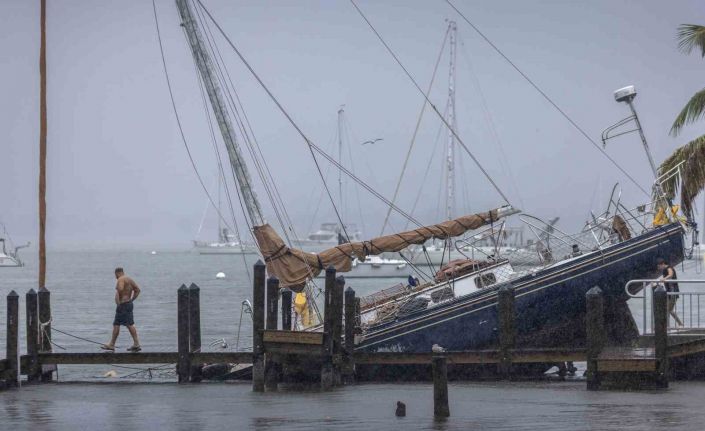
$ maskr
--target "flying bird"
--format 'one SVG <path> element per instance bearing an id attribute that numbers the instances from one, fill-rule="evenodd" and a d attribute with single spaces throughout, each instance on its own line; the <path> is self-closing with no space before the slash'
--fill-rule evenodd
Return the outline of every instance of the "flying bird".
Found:
<path id="1" fill-rule="evenodd" d="M 362 143 L 361 145 L 371 144 L 375 144 L 376 142 L 381 141 L 384 139 L 382 138 L 377 138 L 373 140 L 369 140 Z"/>

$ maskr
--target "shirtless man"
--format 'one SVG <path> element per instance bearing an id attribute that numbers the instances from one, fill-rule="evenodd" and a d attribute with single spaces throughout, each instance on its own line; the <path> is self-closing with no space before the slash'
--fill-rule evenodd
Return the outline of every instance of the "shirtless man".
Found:
<path id="1" fill-rule="evenodd" d="M 116 310 L 115 318 L 113 324 L 112 337 L 110 343 L 102 345 L 100 349 L 112 351 L 115 351 L 115 344 L 119 334 L 121 325 L 126 326 L 133 339 L 133 345 L 126 350 L 132 352 L 139 352 L 141 349 L 136 329 L 134 325 L 133 312 L 133 301 L 140 295 L 140 289 L 134 280 L 124 274 L 123 268 L 119 267 L 115 269 L 115 276 L 117 280 L 115 296 Z"/>

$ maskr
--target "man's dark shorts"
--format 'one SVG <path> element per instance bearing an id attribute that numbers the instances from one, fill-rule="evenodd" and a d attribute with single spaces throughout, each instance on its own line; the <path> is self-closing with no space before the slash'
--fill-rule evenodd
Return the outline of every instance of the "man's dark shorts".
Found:
<path id="1" fill-rule="evenodd" d="M 115 318 L 113 324 L 115 326 L 130 326 L 134 324 L 133 313 L 133 304 L 130 300 L 130 302 L 122 303 L 117 306 L 116 311 Z"/>

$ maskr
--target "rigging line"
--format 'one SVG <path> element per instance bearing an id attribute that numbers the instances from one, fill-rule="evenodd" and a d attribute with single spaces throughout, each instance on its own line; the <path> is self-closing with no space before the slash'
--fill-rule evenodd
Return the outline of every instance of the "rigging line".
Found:
<path id="1" fill-rule="evenodd" d="M 244 216 L 245 222 L 248 228 L 248 232 L 252 235 L 253 240 L 255 240 L 254 236 L 252 232 L 252 227 L 249 222 L 247 214 L 248 214 L 244 204 L 244 200 L 237 185 L 237 180 L 234 172 L 231 169 L 231 174 L 236 187 L 235 187 L 237 194 L 241 210 Z M 182 26 L 182 30 L 185 38 L 187 38 L 186 31 Z M 191 53 L 195 63 L 197 61 L 194 53 L 192 51 Z M 196 76 L 203 78 L 199 71 Z M 225 177 L 224 171 L 221 171 L 224 179 Z M 233 229 L 227 224 L 226 222 L 226 227 Z M 220 208 L 217 208 L 218 213 L 220 214 Z M 203 84 L 199 81 L 199 87 Z M 197 77 L 197 82 L 199 79 Z M 206 112 L 209 113 L 209 111 Z M 234 214 L 233 217 L 234 220 Z"/>
<path id="2" fill-rule="evenodd" d="M 203 47 L 207 49 L 214 60 L 215 66 L 215 80 L 217 80 L 225 96 L 226 105 L 224 114 L 231 120 L 234 116 L 235 123 L 238 127 L 244 143 L 253 159 L 255 166 L 260 177 L 262 179 L 261 171 L 257 159 L 253 156 L 253 152 L 249 138 L 243 127 L 242 123 L 239 117 L 239 113 L 232 100 L 232 96 L 226 83 L 222 69 L 217 57 L 209 36 L 208 30 L 197 7 L 195 7 L 196 17 L 201 27 L 204 27 L 205 40 L 208 45 Z M 271 196 L 267 187 L 266 181 L 264 181 L 264 187 L 271 202 Z M 252 186 L 250 177 L 245 179 L 248 187 Z M 273 205 L 277 217 L 280 221 L 280 218 L 275 205 Z M 241 159 L 236 162 L 241 165 Z M 208 79 L 213 79 L 209 75 Z M 234 178 L 237 185 L 237 181 L 234 176 Z M 232 138 L 235 139 L 234 135 Z"/>
<path id="3" fill-rule="evenodd" d="M 610 156 L 564 111 L 536 84 L 513 62 L 482 32 L 449 0 L 445 0 L 463 19 L 479 35 L 506 61 L 547 101 L 582 135 L 602 154 L 647 196 L 652 196 L 647 191 Z"/>
<path id="4" fill-rule="evenodd" d="M 425 99 L 447 127 L 450 132 L 457 140 L 463 149 L 471 158 L 489 182 L 507 204 L 509 204 L 509 200 L 503 192 L 485 169 L 479 162 L 479 160 L 475 157 L 455 130 L 441 114 L 437 108 L 430 100 L 423 91 L 417 82 L 403 64 L 388 44 L 384 40 L 381 35 L 372 24 L 357 5 L 355 0 L 350 1 L 359 14 L 367 24 L 407 76 L 419 92 L 423 95 Z"/>
<path id="5" fill-rule="evenodd" d="M 230 227 L 227 221 L 223 216 L 217 207 L 204 182 L 197 168 L 189 147 L 187 142 L 185 136 L 176 105 L 166 63 L 162 40 L 159 26 L 155 0 L 152 0 L 156 30 L 160 49 L 162 63 L 171 103 L 182 141 L 193 169 L 203 190 L 207 196 L 211 204 L 216 210 L 220 218 L 227 227 Z"/>
<path id="6" fill-rule="evenodd" d="M 216 64 L 231 107 L 236 116 L 237 122 L 254 162 L 276 215 L 285 237 L 291 247 L 292 242 L 288 234 L 289 230 L 297 238 L 292 223 L 265 158 L 253 130 L 228 70 L 210 27 L 205 19 L 200 8 L 194 3 L 197 15 L 199 20 L 206 31 L 206 37 L 216 60 Z M 235 99 L 230 90 L 235 94 Z"/>
<path id="7" fill-rule="evenodd" d="M 437 151 L 440 141 L 440 136 L 443 129 L 443 124 L 441 123 L 437 132 L 433 148 L 426 167 L 423 177 L 421 181 L 421 187 L 418 192 L 413 205 L 410 213 L 413 215 L 419 202 L 423 191 L 424 186 Z M 408 227 L 408 221 L 404 228 L 405 231 Z M 446 114 L 444 111 L 444 116 Z"/>
<path id="8" fill-rule="evenodd" d="M 266 85 L 230 39 L 219 24 L 214 18 L 208 9 L 202 4 L 201 0 L 195 0 L 200 4 L 204 11 L 243 63 L 260 85 L 287 120 L 307 144 L 316 164 L 318 163 L 314 155 L 314 150 L 323 156 L 340 169 L 343 169 L 344 173 L 364 187 L 376 197 L 385 203 L 392 204 L 389 201 L 377 192 L 373 190 L 359 178 L 354 175 L 335 162 L 333 158 L 328 155 L 319 147 L 312 142 L 303 132 L 297 124 Z M 394 209 L 406 218 L 411 217 L 393 204 Z M 336 214 L 340 218 L 331 196 L 332 196 L 328 190 L 328 194 L 334 207 Z M 418 222 L 412 219 L 411 221 L 421 226 Z"/>
<path id="9" fill-rule="evenodd" d="M 505 151 L 494 121 L 490 112 L 488 104 L 480 83 L 479 77 L 475 71 L 470 56 L 467 52 L 465 41 L 461 34 L 457 32 L 457 36 L 460 42 L 462 53 L 469 70 L 472 81 L 479 96 L 482 108 L 492 136 L 495 143 L 500 153 L 500 163 L 507 172 L 512 186 L 522 208 L 526 207 L 518 188 L 515 176 L 510 166 L 509 161 Z"/>
<path id="10" fill-rule="evenodd" d="M 249 267 L 246 260 L 245 253 L 245 248 L 236 218 L 230 190 L 227 182 L 219 148 L 218 147 L 214 129 L 212 122 L 212 118 L 208 107 L 205 90 L 202 81 L 197 78 L 204 108 L 210 133 L 211 141 L 217 159 L 218 169 L 218 180 L 222 181 L 233 221 L 236 237 L 239 244 L 243 263 L 247 274 L 248 280 L 252 283 L 252 278 Z M 194 67 L 198 76 L 200 73 L 196 63 L 194 61 Z M 252 236 L 252 231 L 248 229 L 248 231 Z M 225 240 L 228 240 L 226 236 Z"/>
<path id="11" fill-rule="evenodd" d="M 216 52 L 214 45 L 216 45 L 209 28 L 198 7 L 195 7 L 196 17 L 200 24 L 205 30 L 205 38 L 211 54 L 215 61 L 216 71 L 216 79 L 220 80 L 221 88 L 225 92 L 227 102 L 246 146 L 253 161 L 259 177 L 262 181 L 263 185 L 287 242 L 291 245 L 291 241 L 288 235 L 285 223 L 282 221 L 282 217 L 275 198 L 272 196 L 272 192 L 266 176 L 262 168 L 262 161 L 259 160 L 256 154 L 251 140 L 245 128 L 244 123 L 241 118 L 227 83 L 223 69 L 227 69 L 224 64 L 218 61 L 219 57 Z M 234 91 L 234 85 L 231 84 Z M 229 117 L 231 112 L 228 112 Z"/>
<path id="12" fill-rule="evenodd" d="M 351 142 L 350 137 L 352 135 L 349 124 L 345 116 L 343 119 L 343 127 L 347 141 L 347 146 L 350 163 L 353 174 L 355 171 L 353 157 L 350 142 Z M 362 207 L 359 192 L 359 187 L 354 188 L 355 191 L 360 221 L 360 225 L 362 229 L 362 232 L 366 232 L 366 228 L 362 211 Z"/>
<path id="13" fill-rule="evenodd" d="M 393 203 L 396 202 L 401 185 L 417 136 L 427 105 L 427 98 L 424 98 L 421 110 L 417 120 L 410 144 L 406 154 L 395 190 L 391 200 Z M 427 96 L 430 94 L 445 47 L 450 31 L 450 25 L 446 30 L 439 54 L 435 64 L 431 79 L 425 94 Z M 391 214 L 391 208 L 388 208 L 382 227 L 380 231 L 380 236 L 383 235 L 385 229 L 388 223 L 389 218 Z"/>
<path id="14" fill-rule="evenodd" d="M 349 236 L 346 227 L 345 229 L 345 224 L 339 212 L 337 207 L 335 206 L 335 202 L 332 195 L 328 189 L 328 187 L 326 184 L 326 190 L 333 206 L 334 210 L 339 222 L 340 222 L 341 228 L 348 242 L 350 242 L 350 234 Z M 212 22 L 220 29 L 220 28 L 208 11 L 202 3 L 199 0 L 198 2 L 203 9 L 203 11 L 207 13 L 211 19 Z M 312 151 L 311 154 L 314 158 L 315 163 L 322 181 L 324 181 L 323 174 L 319 165 L 318 167 L 318 162 L 315 158 Z M 256 157 L 253 157 L 256 167 L 261 178 L 260 166 L 258 166 L 258 162 Z M 270 202 L 274 203 L 274 201 L 269 193 L 267 186 L 266 181 L 262 181 L 265 183 L 264 185 L 268 195 L 270 198 Z M 282 222 L 282 227 L 284 231 L 284 235 L 286 235 L 286 228 L 285 230 Z M 248 144 L 248 148 L 252 153 L 252 149 Z M 225 35 L 224 33 L 221 29 L 221 34 Z M 292 241 L 288 241 L 290 246 Z M 229 40 L 226 36 L 226 40 L 230 41 Z M 308 142 L 308 138 L 304 138 L 307 140 Z M 277 212 L 275 208 L 275 214 Z M 309 151 L 311 150 L 309 146 Z M 210 40 L 209 43 L 210 45 Z M 288 113 L 287 116 L 288 118 Z M 287 238 L 288 240 L 288 235 Z"/>

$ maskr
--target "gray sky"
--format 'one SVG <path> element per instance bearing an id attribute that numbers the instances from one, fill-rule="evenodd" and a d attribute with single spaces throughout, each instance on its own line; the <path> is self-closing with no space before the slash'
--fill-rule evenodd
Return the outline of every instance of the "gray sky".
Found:
<path id="1" fill-rule="evenodd" d="M 50 246 L 154 244 L 186 247 L 194 236 L 207 203 L 183 148 L 169 102 L 149 0 L 110 2 L 63 0 L 48 2 L 49 157 L 48 162 L 48 239 Z M 613 102 L 612 91 L 629 83 L 637 86 L 636 106 L 658 162 L 676 147 L 705 132 L 705 122 L 687 128 L 679 139 L 668 136 L 670 124 L 688 98 L 702 87 L 705 62 L 696 55 L 685 56 L 676 49 L 676 27 L 682 23 L 705 23 L 701 1 L 457 1 L 457 6 L 598 142 L 602 130 L 627 115 L 627 107 Z M 565 229 L 577 229 L 591 210 L 601 210 L 613 183 L 621 182 L 624 200 L 636 206 L 646 197 L 615 169 L 442 1 L 362 1 L 358 3 L 421 85 L 427 87 L 449 18 L 458 21 L 457 113 L 460 135 L 517 207 L 542 217 L 560 215 Z M 423 99 L 347 1 L 203 1 L 308 136 L 332 153 L 338 107 L 344 103 L 352 137 L 349 142 L 356 172 L 385 196 L 391 196 Z M 39 1 L 0 0 L 0 95 L 0 216 L 17 242 L 37 240 L 38 77 Z M 322 222 L 335 220 L 330 203 L 324 199 L 315 213 L 322 186 L 305 145 L 222 40 L 219 44 L 264 153 L 300 235 Z M 185 131 L 197 165 L 214 194 L 216 167 L 192 62 L 172 0 L 156 2 L 168 65 Z M 431 155 L 440 123 L 436 115 L 426 112 L 399 205 L 408 210 L 421 189 L 417 218 L 429 223 L 439 221 L 439 197 L 442 172 L 440 146 L 423 189 L 420 180 Z M 465 155 L 458 178 L 458 212 L 490 209 L 503 203 Z M 352 183 L 346 183 L 346 219 L 364 226 L 366 236 L 377 235 L 386 207 L 360 190 L 360 206 Z M 612 141 L 606 150 L 647 189 L 651 174 L 636 134 Z M 430 98 L 438 107 L 445 107 L 448 66 L 445 54 Z M 201 238 L 214 238 L 216 219 L 211 210 Z M 505 162 L 485 117 L 491 117 L 506 157 Z M 270 207 L 260 186 L 257 191 L 270 218 Z M 487 103 L 487 114 L 475 85 L 475 76 Z M 382 137 L 378 144 L 361 146 L 360 141 Z M 334 188 L 336 174 L 322 163 Z M 404 221 L 396 216 L 394 226 L 403 227 Z"/>

